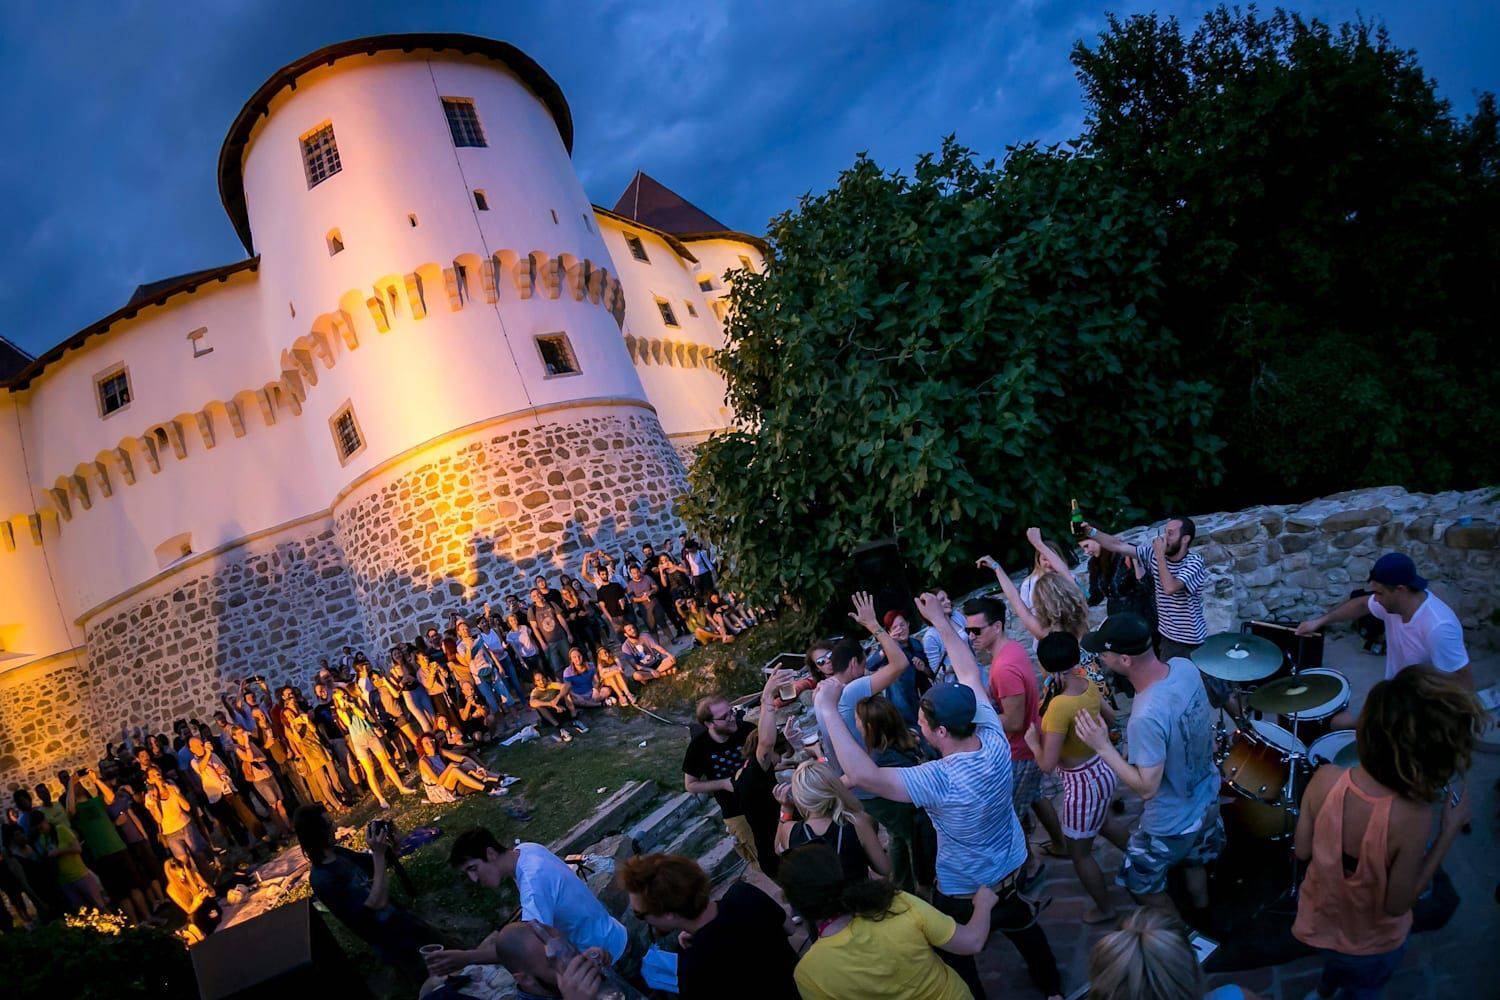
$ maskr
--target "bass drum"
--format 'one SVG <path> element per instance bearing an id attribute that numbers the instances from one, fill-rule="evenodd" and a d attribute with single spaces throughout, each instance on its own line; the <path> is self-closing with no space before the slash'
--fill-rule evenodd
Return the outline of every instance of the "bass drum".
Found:
<path id="1" fill-rule="evenodd" d="M 1295 831 L 1298 811 L 1296 806 L 1279 803 L 1266 803 L 1247 797 L 1225 784 L 1225 796 L 1221 798 L 1221 811 L 1226 828 L 1226 835 L 1233 840 L 1238 840 L 1241 834 L 1255 840 L 1266 841 L 1277 841 L 1292 836 Z"/>
<path id="2" fill-rule="evenodd" d="M 1241 796 L 1266 803 L 1277 803 L 1295 767 L 1300 766 L 1306 761 L 1307 747 L 1283 727 L 1262 720 L 1250 720 L 1248 729 L 1242 729 L 1233 734 L 1228 752 L 1221 766 L 1221 774 L 1226 783 Z"/>

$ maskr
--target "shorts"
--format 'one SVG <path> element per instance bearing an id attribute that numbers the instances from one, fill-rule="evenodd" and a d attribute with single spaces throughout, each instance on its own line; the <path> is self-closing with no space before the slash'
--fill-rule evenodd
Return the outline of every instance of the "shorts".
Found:
<path id="1" fill-rule="evenodd" d="M 127 897 L 133 890 L 144 888 L 146 884 L 128 850 L 120 850 L 110 854 L 94 857 L 93 868 L 111 899 L 121 900 Z"/>
<path id="2" fill-rule="evenodd" d="M 1118 881 L 1136 896 L 1160 894 L 1165 891 L 1168 871 L 1180 865 L 1202 865 L 1218 856 L 1225 844 L 1225 833 L 1219 806 L 1216 800 L 1205 813 L 1199 828 L 1193 832 L 1172 836 L 1153 835 L 1138 828 L 1131 835 L 1125 854 L 1124 865 Z"/>
<path id="3" fill-rule="evenodd" d="M 66 884 L 60 884 L 59 888 L 70 910 L 95 905 L 96 900 L 106 898 L 101 882 L 91 870 L 82 878 Z"/>
<path id="4" fill-rule="evenodd" d="M 180 829 L 169 834 L 162 834 L 162 842 L 172 856 L 180 858 L 203 852 L 205 848 L 195 831 L 193 825 L 190 823 Z"/>
<path id="5" fill-rule="evenodd" d="M 1057 793 L 1058 783 L 1055 778 L 1042 772 L 1034 759 L 1012 760 L 1013 798 L 1013 808 L 1018 818 L 1023 818 L 1034 803 L 1051 797 Z"/>
<path id="6" fill-rule="evenodd" d="M 358 756 L 363 757 L 367 756 L 379 747 L 379 739 L 372 730 L 351 730 L 347 739 L 347 746 Z"/>
<path id="7" fill-rule="evenodd" d="M 1097 835 L 1104 824 L 1117 782 L 1115 774 L 1102 757 L 1096 756 L 1076 768 L 1060 768 L 1064 794 L 1063 808 L 1059 818 L 1062 831 L 1068 837 L 1074 839 L 1087 839 Z"/>

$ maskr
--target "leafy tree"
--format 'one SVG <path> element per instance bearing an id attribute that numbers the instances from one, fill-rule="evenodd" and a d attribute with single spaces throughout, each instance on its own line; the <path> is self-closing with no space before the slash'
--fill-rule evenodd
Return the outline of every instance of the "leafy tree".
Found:
<path id="1" fill-rule="evenodd" d="M 1271 17 L 1220 7 L 1187 36 L 1175 20 L 1149 15 L 1111 20 L 1093 47 L 1079 42 L 1073 53 L 1088 111 L 1084 147 L 1148 200 L 1166 234 L 1159 267 L 1161 320 L 1180 337 L 1182 372 L 1214 385 L 1212 429 L 1226 440 L 1223 487 L 1198 505 L 1303 497 L 1388 481 L 1426 490 L 1473 486 L 1500 477 L 1500 453 L 1476 436 L 1500 418 L 1500 350 L 1493 319 L 1500 278 L 1500 157 L 1493 95 L 1481 95 L 1475 114 L 1460 122 L 1411 53 L 1395 47 L 1382 28 L 1362 22 L 1334 28 L 1278 10 Z"/>
<path id="2" fill-rule="evenodd" d="M 848 550 L 871 538 L 895 536 L 915 570 L 936 576 L 972 560 L 990 546 L 1011 546 L 1027 524 L 1065 525 L 1069 497 L 1131 517 L 1196 493 L 1218 473 L 1207 385 L 1176 376 L 1179 341 L 1159 323 L 1161 230 L 1150 205 L 1091 158 L 1028 146 L 1012 150 L 1003 166 L 980 161 L 950 139 L 905 177 L 860 157 L 828 193 L 808 197 L 769 226 L 776 263 L 763 274 L 737 274 L 725 348 L 717 357 L 740 428 L 707 441 L 697 454 L 685 509 L 689 522 L 730 550 L 737 581 L 762 600 L 789 592 L 818 610 L 845 589 Z"/>

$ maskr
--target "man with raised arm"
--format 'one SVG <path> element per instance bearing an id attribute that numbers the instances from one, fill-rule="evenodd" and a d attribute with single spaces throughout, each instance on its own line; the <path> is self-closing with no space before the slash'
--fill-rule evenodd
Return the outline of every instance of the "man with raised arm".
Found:
<path id="1" fill-rule="evenodd" d="M 889 800 L 913 803 L 926 809 L 938 834 L 937 887 L 932 902 L 936 908 L 965 924 L 972 914 L 972 897 L 981 886 L 990 886 L 1000 898 L 991 921 L 1019 950 L 1034 984 L 1049 997 L 1061 997 L 1062 984 L 1053 953 L 1029 903 L 1016 890 L 1026 858 L 1024 835 L 1012 805 L 1010 745 L 968 644 L 959 638 L 939 597 L 925 593 L 916 601 L 919 612 L 944 639 L 958 683 L 937 685 L 927 692 L 919 707 L 919 726 L 924 736 L 942 758 L 909 768 L 879 768 L 837 715 L 843 686 L 836 676 L 823 681 L 814 697 L 817 716 L 852 785 Z M 978 999 L 985 996 L 972 956 L 944 955 Z"/>

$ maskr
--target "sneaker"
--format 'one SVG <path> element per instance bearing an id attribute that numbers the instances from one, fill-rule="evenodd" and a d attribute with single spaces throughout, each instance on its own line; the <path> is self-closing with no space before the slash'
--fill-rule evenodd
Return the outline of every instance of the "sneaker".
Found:
<path id="1" fill-rule="evenodd" d="M 518 783 L 521 779 L 507 774 L 502 777 L 501 786 L 507 788 L 514 784 Z"/>
<path id="2" fill-rule="evenodd" d="M 585 734 L 589 733 L 589 728 L 580 721 L 574 719 L 573 725 L 580 733 Z"/>
<path id="3" fill-rule="evenodd" d="M 573 738 L 570 732 L 565 729 L 560 731 L 560 737 L 562 742 L 569 743 L 573 742 Z"/>
<path id="4" fill-rule="evenodd" d="M 486 794 L 491 797 L 503 797 L 508 795 L 508 789 L 501 787 L 496 787 L 488 790 Z"/>

